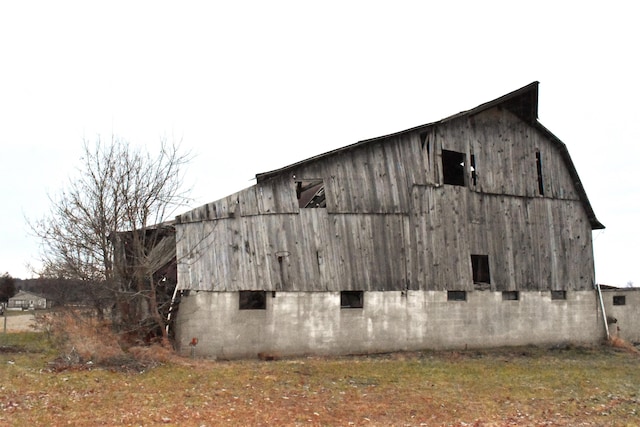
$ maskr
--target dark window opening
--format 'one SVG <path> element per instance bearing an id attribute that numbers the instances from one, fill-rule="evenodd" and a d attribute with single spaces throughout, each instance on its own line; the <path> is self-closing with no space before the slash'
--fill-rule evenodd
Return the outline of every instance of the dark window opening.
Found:
<path id="1" fill-rule="evenodd" d="M 340 297 L 341 299 L 340 303 L 342 308 L 363 308 L 364 297 L 363 296 L 363 291 L 341 291 Z"/>
<path id="2" fill-rule="evenodd" d="M 554 300 L 566 300 L 566 291 L 564 290 L 552 290 L 551 293 L 551 299 Z"/>
<path id="3" fill-rule="evenodd" d="M 443 179 L 443 183 L 445 184 L 461 186 L 465 186 L 465 154 L 453 151 L 445 150 L 443 148 L 442 153 Z"/>
<path id="4" fill-rule="evenodd" d="M 299 208 L 326 208 L 325 189 L 324 184 L 322 180 L 306 180 L 304 181 L 296 181 L 296 196 L 298 200 Z"/>
<path id="5" fill-rule="evenodd" d="M 544 195 L 544 187 L 543 183 L 542 166 L 541 154 L 538 150 L 536 153 L 536 165 L 537 173 L 538 191 L 539 195 Z"/>
<path id="6" fill-rule="evenodd" d="M 474 154 L 471 154 L 470 157 L 471 180 L 472 185 L 475 186 L 477 185 L 477 174 L 476 163 L 476 159 Z"/>
<path id="7" fill-rule="evenodd" d="M 266 291 L 239 291 L 239 310 L 266 310 Z"/>
<path id="8" fill-rule="evenodd" d="M 519 300 L 519 292 L 517 291 L 503 291 L 502 294 L 502 300 L 505 301 L 510 301 Z"/>
<path id="9" fill-rule="evenodd" d="M 473 255 L 472 253 L 471 257 L 473 277 L 473 282 L 481 284 L 483 283 L 490 284 L 490 277 L 489 262 L 488 255 Z"/>
<path id="10" fill-rule="evenodd" d="M 466 301 L 466 291 L 447 291 L 447 300 L 450 301 Z"/>
<path id="11" fill-rule="evenodd" d="M 615 295 L 617 296 L 613 296 L 613 305 L 617 305 L 619 306 L 626 305 L 626 296 L 620 295 Z"/>

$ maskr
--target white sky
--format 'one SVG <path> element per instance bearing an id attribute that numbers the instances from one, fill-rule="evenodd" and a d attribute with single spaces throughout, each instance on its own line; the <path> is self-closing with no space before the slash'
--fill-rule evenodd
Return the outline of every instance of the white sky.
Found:
<path id="1" fill-rule="evenodd" d="M 2 210 L 0 226 L 0 271 L 22 278 L 31 276 L 25 264 L 37 264 L 38 241 L 30 235 L 24 219 L 42 217 L 48 206 L 47 194 L 56 194 L 79 163 L 82 141 L 115 135 L 154 150 L 162 137 L 182 141 L 182 146 L 196 154 L 185 179 L 193 186 L 194 207 L 212 201 L 254 184 L 254 176 L 345 145 L 435 121 L 493 99 L 536 80 L 540 81 L 539 120 L 567 145 L 596 214 L 607 230 L 593 232 L 597 282 L 615 285 L 640 284 L 640 232 L 635 223 L 640 217 L 640 194 L 636 172 L 640 156 L 637 100 L 640 96 L 638 46 L 640 35 L 635 2 L 485 1 L 387 1 L 235 1 L 231 2 L 87 1 L 9 1 L 0 3 L 0 191 Z"/>

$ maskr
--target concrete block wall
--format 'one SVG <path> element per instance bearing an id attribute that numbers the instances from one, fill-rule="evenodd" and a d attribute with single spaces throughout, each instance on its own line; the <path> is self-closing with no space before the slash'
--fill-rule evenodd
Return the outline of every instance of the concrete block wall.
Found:
<path id="1" fill-rule="evenodd" d="M 475 348 L 536 344 L 541 345 L 569 342 L 590 344 L 600 342 L 606 336 L 595 291 L 567 291 L 565 300 L 552 300 L 550 292 L 519 292 L 519 300 L 504 300 L 501 292 L 480 291 L 466 292 L 466 301 L 448 301 L 447 291 L 408 291 L 364 292 L 364 308 L 340 308 L 340 292 L 267 292 L 266 310 L 239 310 L 239 294 L 235 292 L 215 292 L 199 291 L 182 298 L 176 323 L 176 337 L 181 352 L 188 355 L 192 338 L 198 338 L 196 354 L 203 357 L 230 358 L 255 358 L 260 352 L 275 353 L 281 356 L 306 355 L 329 355 L 371 353 L 405 350 Z"/>
<path id="2" fill-rule="evenodd" d="M 616 335 L 631 343 L 640 343 L 640 288 L 628 288 L 624 289 L 603 289 L 602 292 L 606 315 L 610 318 L 615 319 L 615 323 L 609 323 L 609 327 L 611 335 Z M 614 305 L 614 297 L 625 297 L 622 302 L 619 298 Z M 619 303 L 624 302 L 624 304 Z"/>

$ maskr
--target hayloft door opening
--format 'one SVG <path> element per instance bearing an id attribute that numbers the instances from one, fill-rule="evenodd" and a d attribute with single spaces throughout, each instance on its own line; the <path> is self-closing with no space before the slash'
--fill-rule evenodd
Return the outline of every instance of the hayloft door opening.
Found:
<path id="1" fill-rule="evenodd" d="M 465 186 L 465 160 L 466 155 L 463 153 L 442 149 L 442 156 L 443 183 L 448 185 Z"/>

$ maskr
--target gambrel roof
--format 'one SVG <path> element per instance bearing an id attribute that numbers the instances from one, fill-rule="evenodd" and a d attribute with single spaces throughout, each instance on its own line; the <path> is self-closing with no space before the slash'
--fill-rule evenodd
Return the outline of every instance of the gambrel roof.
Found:
<path id="1" fill-rule="evenodd" d="M 588 217 L 593 230 L 606 228 L 597 219 L 567 148 L 564 143 L 538 121 L 538 90 L 539 82 L 535 81 L 521 88 L 469 110 L 461 112 L 438 121 L 422 125 L 387 135 L 365 140 L 306 159 L 273 171 L 257 174 L 256 179 L 258 183 L 296 168 L 302 165 L 358 148 L 364 145 L 411 132 L 420 131 L 463 117 L 470 117 L 495 107 L 500 107 L 509 111 L 536 129 L 549 139 L 557 149 L 568 171 Z"/>

